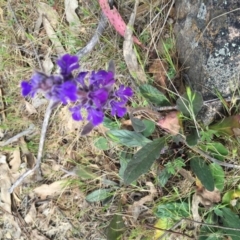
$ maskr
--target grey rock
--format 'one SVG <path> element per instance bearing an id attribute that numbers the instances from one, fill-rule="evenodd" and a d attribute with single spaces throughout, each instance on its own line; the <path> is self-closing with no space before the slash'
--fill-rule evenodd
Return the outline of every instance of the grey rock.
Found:
<path id="1" fill-rule="evenodd" d="M 176 7 L 177 19 L 174 27 L 174 31 L 176 36 L 176 44 L 179 56 L 179 60 L 189 78 L 194 89 L 202 93 L 204 100 L 216 98 L 216 90 L 224 97 L 230 96 L 239 88 L 240 58 L 240 1 L 236 0 L 176 0 Z"/>

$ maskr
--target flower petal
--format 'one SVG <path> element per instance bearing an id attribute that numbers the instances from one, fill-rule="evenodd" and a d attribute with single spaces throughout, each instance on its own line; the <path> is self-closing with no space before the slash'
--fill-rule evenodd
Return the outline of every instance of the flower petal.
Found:
<path id="1" fill-rule="evenodd" d="M 93 125 L 96 126 L 102 123 L 104 119 L 104 115 L 102 111 L 98 109 L 90 108 L 86 109 L 88 110 L 88 114 L 87 121 L 88 119 L 91 123 L 92 122 Z"/>
<path id="2" fill-rule="evenodd" d="M 69 109 L 72 113 L 72 117 L 75 121 L 79 121 L 83 120 L 83 118 L 81 114 L 81 106 L 76 106 L 74 107 L 73 107 Z"/>
<path id="3" fill-rule="evenodd" d="M 61 74 L 65 77 L 69 77 L 71 73 L 74 69 L 78 69 L 79 68 L 78 57 L 74 55 L 66 54 L 61 57 L 61 58 L 57 60 L 57 63 L 61 70 Z"/>
<path id="4" fill-rule="evenodd" d="M 120 102 L 112 101 L 110 104 L 112 109 L 111 110 L 111 114 L 114 116 L 122 117 L 126 114 L 126 110 L 127 111 L 125 106 L 125 102 Z"/>
<path id="5" fill-rule="evenodd" d="M 80 72 L 76 78 L 76 81 L 80 83 L 82 86 L 83 87 L 87 86 L 86 85 L 84 80 L 87 74 L 88 74 L 87 70 L 86 72 Z"/>
<path id="6" fill-rule="evenodd" d="M 121 85 L 119 89 L 115 92 L 115 95 L 121 99 L 121 101 L 127 101 L 129 97 L 131 97 L 133 94 L 133 92 L 131 88 L 130 87 L 126 87 L 123 85 Z"/>
<path id="7" fill-rule="evenodd" d="M 76 101 L 77 99 L 77 88 L 75 84 L 75 83 L 68 81 L 64 83 L 61 86 L 60 98 L 66 101 L 66 99 L 69 99 L 71 101 Z"/>
<path id="8" fill-rule="evenodd" d="M 21 82 L 22 94 L 23 96 L 27 96 L 32 90 L 32 86 L 29 82 L 23 81 Z"/>
<path id="9" fill-rule="evenodd" d="M 89 98 L 92 99 L 96 106 L 99 108 L 104 106 L 108 98 L 108 94 L 109 95 L 107 90 L 103 88 L 99 89 L 95 91 L 89 93 Z"/>
<path id="10" fill-rule="evenodd" d="M 108 72 L 104 70 L 100 70 L 95 73 L 94 71 L 93 71 L 90 77 L 89 81 L 90 85 L 93 85 L 97 87 L 101 87 L 108 88 L 110 89 L 115 82 L 114 77 L 114 73 L 110 71 Z"/>

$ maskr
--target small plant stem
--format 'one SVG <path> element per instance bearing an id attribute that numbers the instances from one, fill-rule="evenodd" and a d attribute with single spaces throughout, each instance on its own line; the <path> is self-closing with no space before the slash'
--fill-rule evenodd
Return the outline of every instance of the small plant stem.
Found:
<path id="1" fill-rule="evenodd" d="M 49 121 L 52 111 L 54 104 L 57 104 L 53 101 L 50 101 L 46 110 L 42 127 L 39 145 L 37 158 L 36 165 L 31 169 L 26 172 L 17 179 L 13 184 L 9 190 L 10 193 L 12 193 L 17 186 L 21 184 L 24 179 L 29 175 L 36 170 L 37 170 L 37 179 L 40 179 L 41 177 L 41 168 L 40 168 L 43 150 L 45 140 L 46 136 L 46 133 Z"/>
<path id="2" fill-rule="evenodd" d="M 37 171 L 37 175 L 40 179 L 41 175 L 41 162 L 42 156 L 46 134 L 49 122 L 49 121 L 52 111 L 54 104 L 57 104 L 53 101 L 50 101 L 47 108 L 44 116 L 44 120 L 42 126 L 40 139 L 38 151 L 36 166 Z"/>
<path id="3" fill-rule="evenodd" d="M 191 147 L 187 145 L 187 146 L 195 152 L 204 157 L 205 158 L 206 158 L 212 162 L 225 167 L 231 168 L 240 169 L 240 165 L 237 165 L 223 162 L 216 159 L 210 156 L 201 150 L 195 147 Z"/>
<path id="4" fill-rule="evenodd" d="M 81 60 L 81 58 L 87 54 L 92 51 L 92 50 L 98 42 L 100 37 L 105 29 L 107 24 L 107 18 L 102 11 L 101 16 L 96 30 L 93 36 L 90 40 L 85 47 L 77 51 L 76 55 L 77 55 L 80 60 Z"/>

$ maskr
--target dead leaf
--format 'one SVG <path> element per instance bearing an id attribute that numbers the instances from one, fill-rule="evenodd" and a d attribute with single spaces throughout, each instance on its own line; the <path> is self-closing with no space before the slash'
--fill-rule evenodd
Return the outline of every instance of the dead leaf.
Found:
<path id="1" fill-rule="evenodd" d="M 125 37 L 126 31 L 126 25 L 120 14 L 114 5 L 112 9 L 111 10 L 107 0 L 99 0 L 99 3 L 102 10 L 104 14 L 105 14 L 109 21 L 118 33 L 126 39 L 126 35 Z M 142 46 L 142 44 L 134 35 L 132 38 L 132 33 L 130 37 L 129 35 L 129 39 L 139 45 Z M 132 23 L 131 25 L 133 25 Z M 136 13 L 135 14 L 136 16 Z"/>
<path id="2" fill-rule="evenodd" d="M 38 187 L 33 190 L 35 194 L 37 194 L 42 200 L 48 198 L 46 197 L 51 197 L 56 196 L 60 194 L 64 191 L 64 187 L 65 181 L 57 181 L 50 184 L 44 184 Z"/>
<path id="3" fill-rule="evenodd" d="M 1 22 L 4 22 L 3 11 L 3 10 L 0 6 L 0 16 Z"/>
<path id="4" fill-rule="evenodd" d="M 11 173 L 8 165 L 6 161 L 6 156 L 2 155 L 0 157 L 0 189 L 1 189 L 0 193 L 1 207 L 9 213 L 11 213 L 11 198 L 10 194 L 8 190 L 11 186 Z"/>
<path id="5" fill-rule="evenodd" d="M 240 128 L 233 128 L 232 130 L 234 134 L 235 137 L 239 137 L 240 135 Z"/>
<path id="6" fill-rule="evenodd" d="M 20 151 L 18 147 L 11 153 L 10 158 L 11 159 L 9 163 L 9 164 L 11 168 L 11 173 L 16 173 L 19 169 L 21 162 Z"/>
<path id="7" fill-rule="evenodd" d="M 37 111 L 34 107 L 33 105 L 26 101 L 25 100 L 25 105 L 26 109 L 29 114 L 30 115 L 38 113 L 37 112 Z"/>
<path id="8" fill-rule="evenodd" d="M 136 82 L 140 81 L 141 84 L 146 83 L 147 83 L 147 79 L 145 73 L 142 68 L 138 65 L 138 63 L 135 51 L 133 49 L 132 29 L 136 14 L 136 6 L 135 9 L 131 16 L 127 27 L 125 33 L 124 37 L 125 39 L 123 45 L 123 53 L 125 61 L 128 67 L 129 71 L 131 75 L 136 81 Z"/>
<path id="9" fill-rule="evenodd" d="M 180 127 L 180 122 L 178 116 L 179 111 L 172 111 L 168 113 L 167 112 L 166 116 L 159 120 L 157 124 L 159 126 L 168 132 L 173 135 L 177 135 L 179 133 L 181 126 Z"/>
<path id="10" fill-rule="evenodd" d="M 62 55 L 66 53 L 66 52 L 62 45 L 53 28 L 47 18 L 43 17 L 43 23 L 44 29 L 45 29 L 48 36 L 55 48 L 58 55 Z"/>
<path id="11" fill-rule="evenodd" d="M 38 231 L 35 229 L 34 228 L 31 232 L 31 239 L 38 240 L 46 240 L 49 239 L 43 236 L 39 235 Z"/>
<path id="12" fill-rule="evenodd" d="M 44 59 L 42 63 L 43 68 L 45 73 L 50 75 L 54 67 L 54 65 L 50 57 L 49 58 L 49 54 L 48 54 L 47 54 Z M 48 51 L 48 53 L 50 52 L 50 48 Z"/>
<path id="13" fill-rule="evenodd" d="M 162 1 L 163 0 L 152 0 L 151 2 L 149 1 L 143 2 L 139 7 L 138 5 L 137 12 L 137 16 L 136 16 L 137 18 L 142 17 L 144 16 L 142 15 L 149 14 L 149 12 L 151 12 L 155 7 L 160 6 L 160 5 Z"/>
<path id="14" fill-rule="evenodd" d="M 35 205 L 35 202 L 33 202 L 30 208 L 28 213 L 27 214 L 24 219 L 27 224 L 30 224 L 35 222 L 35 220 L 37 213 Z"/>
<path id="15" fill-rule="evenodd" d="M 129 211 L 132 216 L 133 216 L 133 220 L 136 221 L 140 214 L 145 210 L 146 210 L 146 206 L 143 205 L 148 202 L 152 202 L 154 197 L 157 195 L 157 191 L 155 187 L 152 182 L 147 182 L 146 185 L 150 187 L 149 192 L 150 194 L 142 198 L 138 201 L 134 202 L 132 206 L 129 207 Z"/>
<path id="16" fill-rule="evenodd" d="M 200 202 L 201 204 L 201 200 L 200 196 L 195 193 L 192 198 L 192 208 L 191 206 L 193 220 L 199 222 L 203 221 L 202 220 L 201 216 L 200 216 L 198 211 L 199 207 Z M 194 223 L 194 227 L 198 227 L 199 225 L 200 224 Z"/>
<path id="17" fill-rule="evenodd" d="M 60 119 L 62 124 L 61 125 L 62 129 L 61 130 L 62 134 L 70 134 L 77 131 L 78 133 L 84 124 L 84 121 L 76 121 L 71 117 L 71 113 L 68 106 L 64 106 L 61 110 L 60 115 Z"/>
<path id="18" fill-rule="evenodd" d="M 76 0 L 65 0 L 65 10 L 66 18 L 70 26 L 70 29 L 74 32 L 75 32 L 80 28 L 81 24 L 81 23 L 75 11 L 77 9 L 78 5 L 78 1 Z"/>
<path id="19" fill-rule="evenodd" d="M 39 94 L 35 94 L 35 95 L 32 99 L 32 104 L 35 109 L 39 108 L 41 105 L 47 104 L 47 102 L 48 102 L 46 98 L 41 97 L 41 95 Z"/>
<path id="20" fill-rule="evenodd" d="M 233 115 L 228 117 L 227 117 L 220 121 L 214 124 L 209 126 L 210 129 L 215 130 L 218 134 L 225 135 L 233 136 L 234 135 L 238 137 L 239 132 L 240 132 L 238 129 L 240 129 L 240 115 Z"/>
<path id="21" fill-rule="evenodd" d="M 198 178 L 196 181 L 196 193 L 199 197 L 200 195 L 201 204 L 206 207 L 210 207 L 215 203 L 217 203 L 221 201 L 221 197 L 220 192 L 216 187 L 213 192 L 212 190 L 211 192 L 206 189 L 202 184 Z"/>
<path id="22" fill-rule="evenodd" d="M 166 83 L 167 79 L 166 72 L 168 68 L 167 64 L 163 61 L 160 59 L 154 59 L 152 63 L 149 68 L 149 73 L 151 73 L 153 74 L 154 84 L 156 87 L 164 93 L 166 92 L 167 87 Z"/>
<path id="23" fill-rule="evenodd" d="M 53 28 L 56 29 L 60 21 L 60 18 L 57 12 L 54 8 L 43 2 L 39 2 L 37 6 L 37 10 L 40 16 L 45 16 L 45 18 L 47 18 Z"/>

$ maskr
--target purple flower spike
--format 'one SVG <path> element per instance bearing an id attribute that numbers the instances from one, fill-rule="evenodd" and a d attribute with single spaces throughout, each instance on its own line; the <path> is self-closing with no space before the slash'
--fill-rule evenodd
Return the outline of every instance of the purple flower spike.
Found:
<path id="1" fill-rule="evenodd" d="M 127 111 L 125 106 L 128 100 L 133 94 L 132 88 L 121 85 L 119 89 L 115 91 L 113 86 L 115 82 L 114 75 L 114 66 L 109 68 L 113 70 L 111 71 L 100 70 L 95 72 L 80 72 L 75 78 L 71 71 L 79 69 L 78 57 L 69 54 L 65 54 L 56 62 L 60 68 L 60 74 L 53 75 L 49 75 L 39 72 L 34 73 L 32 77 L 29 81 L 22 81 L 21 86 L 23 96 L 29 96 L 33 97 L 36 92 L 41 91 L 45 96 L 47 98 L 55 102 L 55 106 L 59 103 L 67 104 L 70 102 L 74 103 L 76 106 L 70 108 L 73 120 L 79 121 L 84 119 L 81 113 L 82 108 L 87 112 L 87 119 L 89 122 L 85 127 L 83 132 L 86 133 L 90 132 L 93 128 L 103 122 L 105 112 L 110 110 L 112 115 L 120 117 L 123 117 Z"/>
<path id="2" fill-rule="evenodd" d="M 29 95 L 32 89 L 31 83 L 30 85 L 29 82 L 23 81 L 21 83 L 22 93 L 22 95 L 25 96 Z"/>
<path id="3" fill-rule="evenodd" d="M 57 63 L 61 70 L 61 74 L 66 77 L 69 77 L 74 69 L 78 69 L 79 68 L 78 57 L 74 55 L 66 54 L 65 53 L 57 62 Z"/>

